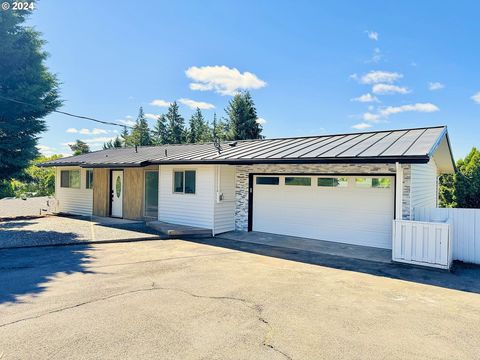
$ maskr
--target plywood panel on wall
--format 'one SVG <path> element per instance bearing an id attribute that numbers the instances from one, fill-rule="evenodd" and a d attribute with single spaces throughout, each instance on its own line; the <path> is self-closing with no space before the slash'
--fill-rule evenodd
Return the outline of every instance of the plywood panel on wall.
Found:
<path id="1" fill-rule="evenodd" d="M 101 168 L 94 168 L 93 171 L 93 214 L 97 216 L 109 216 L 109 170 Z"/>
<path id="2" fill-rule="evenodd" d="M 145 168 L 124 168 L 124 190 L 123 217 L 127 219 L 143 219 L 143 199 L 144 177 L 144 172 Z"/>

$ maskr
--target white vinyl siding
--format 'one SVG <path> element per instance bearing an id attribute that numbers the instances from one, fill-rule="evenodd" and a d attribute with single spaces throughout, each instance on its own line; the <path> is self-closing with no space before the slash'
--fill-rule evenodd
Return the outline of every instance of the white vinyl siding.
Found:
<path id="1" fill-rule="evenodd" d="M 235 230 L 235 221 L 234 217 L 235 209 L 235 166 L 219 165 L 216 174 L 214 206 L 214 233 L 217 234 L 224 232 Z M 219 193 L 223 193 L 223 200 L 217 202 L 217 188 Z"/>
<path id="2" fill-rule="evenodd" d="M 56 169 L 55 188 L 55 194 L 58 204 L 58 212 L 79 215 L 85 215 L 89 216 L 92 215 L 93 201 L 93 189 L 86 189 L 86 170 L 79 167 L 59 167 Z M 66 188 L 60 186 L 61 180 L 61 172 L 66 170 L 75 170 L 80 171 L 80 188 Z"/>
<path id="3" fill-rule="evenodd" d="M 213 165 L 161 165 L 159 177 L 159 193 L 158 220 L 176 224 L 201 227 L 209 229 L 213 229 L 214 209 L 214 204 L 215 196 L 214 191 L 215 173 Z M 174 193 L 173 184 L 174 176 L 172 172 L 177 171 L 196 170 L 196 185 L 195 194 Z"/>
<path id="4" fill-rule="evenodd" d="M 432 159 L 428 164 L 411 164 L 411 180 L 410 205 L 412 209 L 419 207 L 437 207 L 437 168 L 435 163 Z"/>

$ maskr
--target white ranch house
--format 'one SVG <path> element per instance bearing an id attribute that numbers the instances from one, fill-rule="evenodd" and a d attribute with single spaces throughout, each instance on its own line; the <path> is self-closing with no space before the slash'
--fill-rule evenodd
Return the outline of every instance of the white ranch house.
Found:
<path id="1" fill-rule="evenodd" d="M 268 232 L 352 244 L 392 249 L 392 220 L 413 220 L 414 208 L 436 208 L 438 198 L 438 176 L 455 170 L 446 126 L 432 127 L 346 134 L 239 141 L 221 144 L 221 151 L 212 144 L 191 144 L 112 149 L 50 161 L 42 166 L 56 166 L 56 196 L 59 212 L 83 215 L 110 216 L 131 219 L 157 219 L 163 222 L 201 227 L 211 230 L 213 235 L 234 230 Z"/>

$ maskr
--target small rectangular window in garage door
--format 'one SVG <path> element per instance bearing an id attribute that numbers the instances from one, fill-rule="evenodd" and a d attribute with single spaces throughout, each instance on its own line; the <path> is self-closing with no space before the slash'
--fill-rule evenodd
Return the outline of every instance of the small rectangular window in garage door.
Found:
<path id="1" fill-rule="evenodd" d="M 320 187 L 347 187 L 348 185 L 348 179 L 345 177 L 325 178 L 322 177 L 317 179 L 317 185 Z"/>
<path id="2" fill-rule="evenodd" d="M 302 186 L 311 186 L 311 178 L 309 177 L 285 177 L 285 185 Z"/>
<path id="3" fill-rule="evenodd" d="M 256 184 L 259 185 L 279 185 L 279 177 L 263 176 L 258 176 L 260 177 L 256 177 Z"/>
<path id="4" fill-rule="evenodd" d="M 391 186 L 391 179 L 389 178 L 355 178 L 355 183 L 357 187 L 370 188 L 390 188 Z"/>

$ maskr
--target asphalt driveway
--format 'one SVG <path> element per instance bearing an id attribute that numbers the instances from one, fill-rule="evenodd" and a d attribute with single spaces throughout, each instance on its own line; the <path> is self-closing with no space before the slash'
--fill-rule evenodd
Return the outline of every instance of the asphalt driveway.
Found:
<path id="1" fill-rule="evenodd" d="M 324 359 L 341 358 L 370 359 L 458 359 L 477 358 L 480 351 L 480 296 L 477 288 L 479 273 L 477 268 L 463 268 L 455 274 L 358 262 L 340 263 L 332 258 L 318 258 L 317 264 L 281 258 L 302 260 L 300 253 L 283 254 L 277 249 L 250 244 L 240 246 L 216 239 L 194 242 L 175 240 L 0 250 L 0 359 L 7 359 Z"/>

